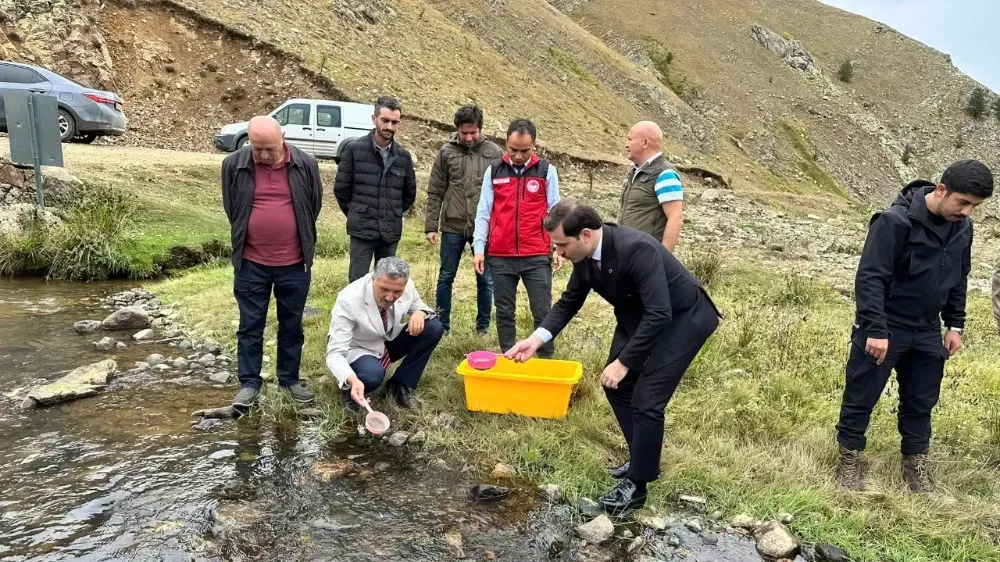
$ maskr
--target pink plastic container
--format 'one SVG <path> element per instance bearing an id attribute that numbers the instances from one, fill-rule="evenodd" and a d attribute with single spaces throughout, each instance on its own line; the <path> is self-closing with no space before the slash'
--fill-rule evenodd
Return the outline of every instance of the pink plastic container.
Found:
<path id="1" fill-rule="evenodd" d="M 466 355 L 468 361 L 468 365 L 479 370 L 487 370 L 493 368 L 496 364 L 498 355 L 489 351 L 475 351 Z"/>

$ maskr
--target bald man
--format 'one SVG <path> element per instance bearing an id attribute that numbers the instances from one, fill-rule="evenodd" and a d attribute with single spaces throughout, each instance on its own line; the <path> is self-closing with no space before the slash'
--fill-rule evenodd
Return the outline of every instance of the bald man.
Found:
<path id="1" fill-rule="evenodd" d="M 681 180 L 673 165 L 664 158 L 661 148 L 663 136 L 660 127 L 652 121 L 643 121 L 634 125 L 629 132 L 626 145 L 627 157 L 634 164 L 623 184 L 620 213 L 618 223 L 648 233 L 673 252 L 678 241 L 683 221 L 683 194 Z"/>
<path id="2" fill-rule="evenodd" d="M 231 226 L 232 264 L 235 270 L 234 291 L 240 315 L 238 332 L 238 373 L 241 389 L 233 401 L 233 407 L 244 413 L 258 400 L 262 383 L 263 337 L 271 293 L 275 296 L 278 322 L 276 374 L 280 386 L 287 391 L 295 402 L 305 404 L 314 402 L 314 395 L 299 382 L 299 369 L 304 338 L 302 318 L 309 287 L 316 242 L 316 223 L 322 206 L 322 190 L 318 165 L 315 158 L 284 142 L 284 134 L 278 122 L 269 116 L 258 116 L 250 119 L 248 131 L 250 144 L 225 158 L 222 167 L 222 187 L 223 205 Z"/>

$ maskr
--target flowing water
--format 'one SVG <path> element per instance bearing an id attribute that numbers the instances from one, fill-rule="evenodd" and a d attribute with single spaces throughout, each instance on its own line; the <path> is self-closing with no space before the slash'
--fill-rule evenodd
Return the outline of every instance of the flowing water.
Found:
<path id="1" fill-rule="evenodd" d="M 471 560 L 581 560 L 579 541 L 571 539 L 574 516 L 568 507 L 540 503 L 530 488 L 515 488 L 511 497 L 494 504 L 479 504 L 468 497 L 476 476 L 416 451 L 392 447 L 370 435 L 320 436 L 317 422 L 293 420 L 269 421 L 260 416 L 220 422 L 207 429 L 192 428 L 192 411 L 228 404 L 236 386 L 215 384 L 199 376 L 170 373 L 118 376 L 100 395 L 22 413 L 14 400 L 0 399 L 0 561 L 128 560 L 143 561 L 238 560 L 433 561 L 464 557 Z M 123 350 L 97 352 L 91 344 L 105 333 L 77 334 L 71 324 L 80 319 L 102 319 L 109 312 L 99 307 L 99 298 L 123 288 L 112 284 L 61 284 L 30 280 L 0 280 L 0 393 L 56 379 L 73 367 L 112 357 L 123 372 L 152 352 L 174 357 L 180 352 L 161 344 L 131 345 Z M 700 553 L 695 536 L 684 542 L 690 550 L 681 552 L 650 542 L 651 552 L 661 559 L 757 561 L 748 542 L 726 539 Z M 617 544 L 593 559 L 618 560 L 625 556 Z M 329 476 L 346 466 L 353 467 L 347 476 Z M 113 335 L 127 341 L 131 331 Z"/>

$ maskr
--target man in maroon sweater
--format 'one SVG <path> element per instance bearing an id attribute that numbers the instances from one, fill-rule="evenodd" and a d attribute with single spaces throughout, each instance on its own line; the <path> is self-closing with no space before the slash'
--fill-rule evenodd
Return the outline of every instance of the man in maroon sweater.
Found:
<path id="1" fill-rule="evenodd" d="M 240 310 L 240 322 L 238 332 L 238 372 L 241 388 L 232 405 L 244 412 L 259 398 L 262 382 L 263 336 L 270 297 L 273 290 L 277 306 L 277 357 L 276 372 L 279 384 L 297 403 L 312 403 L 316 397 L 299 383 L 299 370 L 304 336 L 302 322 L 304 308 L 309 289 L 316 238 L 316 222 L 322 205 L 322 190 L 317 162 L 315 158 L 284 142 L 284 135 L 277 121 L 267 115 L 251 118 L 248 133 L 250 145 L 226 157 L 222 167 L 223 204 L 231 225 L 232 261 L 235 270 L 234 293 Z"/>

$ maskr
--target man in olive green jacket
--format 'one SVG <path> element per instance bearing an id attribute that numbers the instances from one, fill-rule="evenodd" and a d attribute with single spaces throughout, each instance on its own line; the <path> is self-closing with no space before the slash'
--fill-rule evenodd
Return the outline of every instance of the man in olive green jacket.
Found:
<path id="1" fill-rule="evenodd" d="M 662 130 L 655 122 L 643 121 L 634 125 L 629 132 L 626 147 L 628 159 L 634 164 L 623 183 L 620 212 L 618 223 L 648 233 L 663 244 L 669 251 L 674 252 L 683 222 L 683 192 L 680 177 L 672 164 L 666 160 L 661 150 Z"/>
<path id="2" fill-rule="evenodd" d="M 493 142 L 482 138 L 483 113 L 476 105 L 465 105 L 455 113 L 456 135 L 442 147 L 433 164 L 428 189 L 425 230 L 428 243 L 437 244 L 439 229 L 441 233 L 440 269 L 436 292 L 436 307 L 445 330 L 450 330 L 450 317 L 452 290 L 461 257 L 467 246 L 471 248 L 476 212 L 485 173 L 495 159 L 503 155 L 503 150 Z M 476 330 L 483 335 L 488 330 L 492 305 L 492 280 L 487 269 L 482 275 L 477 275 L 477 307 Z"/>

